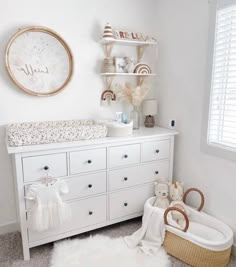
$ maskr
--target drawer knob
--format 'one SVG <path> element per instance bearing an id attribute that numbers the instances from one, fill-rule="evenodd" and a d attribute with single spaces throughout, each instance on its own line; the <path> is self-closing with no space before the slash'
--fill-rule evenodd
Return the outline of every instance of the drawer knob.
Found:
<path id="1" fill-rule="evenodd" d="M 124 177 L 124 181 L 127 181 L 128 179 L 128 177 Z"/>
<path id="2" fill-rule="evenodd" d="M 157 149 L 156 152 L 157 153 L 161 152 Z"/>
<path id="3" fill-rule="evenodd" d="M 124 158 L 128 158 L 128 155 L 126 154 L 125 153 Z"/>
<path id="4" fill-rule="evenodd" d="M 92 188 L 92 184 L 89 184 L 88 187 L 91 188 Z"/>
<path id="5" fill-rule="evenodd" d="M 89 211 L 89 215 L 93 215 L 93 212 L 91 211 Z"/>
<path id="6" fill-rule="evenodd" d="M 45 171 L 49 170 L 49 168 L 50 167 L 46 166 L 43 168 Z"/>
<path id="7" fill-rule="evenodd" d="M 155 171 L 155 174 L 159 174 L 159 171 Z"/>
<path id="8" fill-rule="evenodd" d="M 128 207 L 128 203 L 124 203 L 125 208 L 127 205 Z"/>
<path id="9" fill-rule="evenodd" d="M 92 160 L 88 160 L 88 163 L 91 164 L 92 162 Z"/>

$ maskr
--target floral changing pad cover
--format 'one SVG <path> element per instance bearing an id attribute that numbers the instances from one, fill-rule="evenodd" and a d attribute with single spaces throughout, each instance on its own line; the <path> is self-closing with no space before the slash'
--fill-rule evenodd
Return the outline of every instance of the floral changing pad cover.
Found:
<path id="1" fill-rule="evenodd" d="M 53 121 L 41 122 L 19 123 L 11 124 L 7 125 L 6 130 L 8 145 L 11 146 L 23 146 L 30 145 L 45 144 L 76 141 L 92 139 L 103 138 L 107 136 L 107 128 L 105 125 L 97 124 L 92 120 L 72 120 L 68 121 Z"/>

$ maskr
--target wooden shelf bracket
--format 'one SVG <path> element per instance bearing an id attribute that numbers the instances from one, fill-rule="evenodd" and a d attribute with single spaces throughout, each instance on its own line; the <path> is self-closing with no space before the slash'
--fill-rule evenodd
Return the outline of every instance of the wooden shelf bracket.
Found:
<path id="1" fill-rule="evenodd" d="M 105 44 L 103 45 L 104 49 L 104 53 L 106 57 L 110 57 L 112 52 L 113 47 L 113 43 L 107 43 L 109 44 Z"/>
<path id="2" fill-rule="evenodd" d="M 142 46 L 138 46 L 137 49 L 137 59 L 139 63 L 141 61 L 145 50 L 147 46 L 148 45 L 144 45 Z"/>

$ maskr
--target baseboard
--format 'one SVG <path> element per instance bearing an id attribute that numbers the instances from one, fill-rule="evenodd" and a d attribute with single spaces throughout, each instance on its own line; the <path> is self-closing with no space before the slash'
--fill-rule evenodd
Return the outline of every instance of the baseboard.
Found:
<path id="1" fill-rule="evenodd" d="M 232 247 L 232 254 L 235 258 L 236 256 L 236 245 L 235 243 Z"/>
<path id="2" fill-rule="evenodd" d="M 19 229 L 18 224 L 14 221 L 10 222 L 6 223 L 8 224 L 4 224 L 0 225 L 0 235 L 16 231 L 20 230 Z"/>

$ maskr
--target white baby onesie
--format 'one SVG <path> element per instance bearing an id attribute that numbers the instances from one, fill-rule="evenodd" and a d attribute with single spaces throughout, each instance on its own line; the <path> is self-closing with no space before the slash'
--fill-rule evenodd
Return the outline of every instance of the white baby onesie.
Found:
<path id="1" fill-rule="evenodd" d="M 51 183 L 46 185 L 47 184 L 40 183 L 31 185 L 26 195 L 26 198 L 35 202 L 29 214 L 30 215 L 29 226 L 32 230 L 39 231 L 43 231 L 60 226 L 61 224 L 65 223 L 65 221 L 69 219 L 70 215 L 69 209 L 62 200 L 61 195 L 69 193 L 69 189 L 66 182 L 58 179 Z"/>

